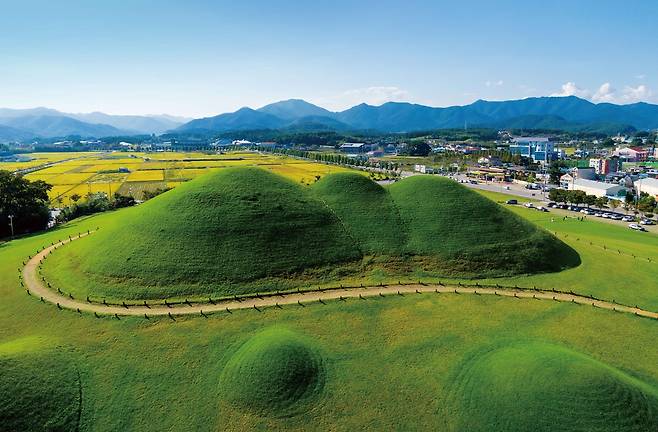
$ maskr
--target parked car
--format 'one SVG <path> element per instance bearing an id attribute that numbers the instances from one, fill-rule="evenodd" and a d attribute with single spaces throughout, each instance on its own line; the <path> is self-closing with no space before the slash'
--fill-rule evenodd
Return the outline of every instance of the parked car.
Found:
<path id="1" fill-rule="evenodd" d="M 646 229 L 642 226 L 636 223 L 632 223 L 628 225 L 629 228 L 634 230 L 641 231 L 646 231 Z"/>
<path id="2" fill-rule="evenodd" d="M 640 224 L 645 225 L 652 225 L 656 224 L 652 221 L 648 219 L 642 219 L 641 221 L 640 219 Z"/>
<path id="3" fill-rule="evenodd" d="M 547 205 L 547 207 L 551 208 L 555 208 L 559 207 L 557 203 L 553 202 L 549 202 Z"/>
<path id="4" fill-rule="evenodd" d="M 600 212 L 596 212 L 594 216 L 599 217 L 604 217 L 604 213 Z"/>
<path id="5" fill-rule="evenodd" d="M 544 212 L 548 212 L 550 211 L 546 208 L 542 206 L 539 206 L 535 208 L 538 210 Z"/>
<path id="6" fill-rule="evenodd" d="M 587 215 L 593 215 L 596 213 L 592 210 L 588 209 L 584 209 L 579 212 Z"/>
<path id="7" fill-rule="evenodd" d="M 506 204 L 514 205 L 519 203 L 518 202 L 516 199 L 509 199 L 506 202 Z"/>
<path id="8" fill-rule="evenodd" d="M 611 216 L 610 214 L 610 219 L 617 220 L 621 220 L 623 219 L 622 216 L 614 214 L 612 214 Z"/>
<path id="9" fill-rule="evenodd" d="M 634 218 L 630 216 L 624 216 L 622 219 L 622 221 L 627 222 L 633 222 L 634 220 Z"/>
<path id="10" fill-rule="evenodd" d="M 534 204 L 531 202 L 527 202 L 523 204 L 525 207 L 530 208 L 534 208 Z"/>

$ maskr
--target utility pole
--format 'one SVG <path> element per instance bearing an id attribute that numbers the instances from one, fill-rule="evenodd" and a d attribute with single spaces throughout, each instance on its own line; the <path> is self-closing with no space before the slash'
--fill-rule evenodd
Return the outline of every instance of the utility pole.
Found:
<path id="1" fill-rule="evenodd" d="M 9 224 L 11 229 L 11 237 L 13 240 L 14 234 L 14 228 L 13 221 L 14 215 L 10 215 L 8 216 L 9 220 Z"/>

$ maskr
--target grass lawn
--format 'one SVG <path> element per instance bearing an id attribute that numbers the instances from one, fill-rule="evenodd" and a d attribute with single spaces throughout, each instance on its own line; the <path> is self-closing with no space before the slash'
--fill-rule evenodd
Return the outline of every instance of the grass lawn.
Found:
<path id="1" fill-rule="evenodd" d="M 23 366 L 0 369 L 0 413 L 8 413 L 36 372 L 44 389 L 59 383 L 58 396 L 49 400 L 64 414 L 77 405 L 70 389 L 81 388 L 80 431 L 239 430 L 262 429 L 319 430 L 463 430 L 464 418 L 479 422 L 472 430 L 515 431 L 537 413 L 555 420 L 553 431 L 562 426 L 608 432 L 645 430 L 656 414 L 653 402 L 658 382 L 658 352 L 655 348 L 656 321 L 571 304 L 470 295 L 428 294 L 329 302 L 321 304 L 215 314 L 208 317 L 154 318 L 102 318 L 60 310 L 24 293 L 19 285 L 17 270 L 26 256 L 60 238 L 112 222 L 115 212 L 79 220 L 50 232 L 0 244 L 0 322 L 0 363 Z M 560 273 L 518 278 L 519 284 L 572 284 L 579 289 L 658 310 L 655 265 L 613 250 L 644 256 L 656 256 L 657 237 L 591 221 L 550 222 L 550 215 L 516 207 L 515 212 L 552 231 L 578 251 L 584 261 L 580 267 Z M 274 380 L 261 366 L 263 356 L 275 360 L 282 352 L 321 359 L 321 367 L 305 371 L 300 379 Z M 238 386 L 261 398 L 266 409 L 247 409 L 239 405 L 244 393 L 234 394 L 235 383 L 227 379 L 240 367 L 247 384 Z M 27 422 L 49 413 L 28 403 L 21 405 Z M 291 400 L 304 400 L 301 412 L 285 411 Z M 604 409 L 609 421 L 603 425 L 589 410 Z M 524 404 L 505 405 L 522 391 Z M 273 346 L 262 339 L 262 334 L 276 333 Z M 45 365 L 32 360 L 36 354 L 46 356 Z M 322 386 L 315 384 L 316 370 L 321 370 Z M 310 381 L 311 387 L 289 384 Z M 44 395 L 35 392 L 33 402 Z"/>

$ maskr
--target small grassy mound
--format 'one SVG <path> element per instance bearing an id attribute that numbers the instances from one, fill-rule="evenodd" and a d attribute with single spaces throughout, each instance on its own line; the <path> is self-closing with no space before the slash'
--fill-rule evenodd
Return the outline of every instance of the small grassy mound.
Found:
<path id="1" fill-rule="evenodd" d="M 185 184 L 124 213 L 118 224 L 108 227 L 81 241 L 75 250 L 77 261 L 84 272 L 122 280 L 130 279 L 144 285 L 166 285 L 180 283 L 234 283 L 287 274 L 315 266 L 348 261 L 360 258 L 360 251 L 332 212 L 320 201 L 312 197 L 307 189 L 279 176 L 258 168 L 238 168 L 218 170 Z"/>
<path id="2" fill-rule="evenodd" d="M 248 340 L 230 359 L 224 368 L 220 378 L 221 394 L 231 405 L 263 415 L 275 417 L 284 417 L 291 416 L 309 409 L 320 396 L 325 382 L 325 371 L 322 358 L 312 341 L 291 331 L 279 328 L 271 328 L 260 333 Z"/>
<path id="3" fill-rule="evenodd" d="M 321 199 L 335 212 L 351 235 L 360 245 L 364 253 L 393 255 L 399 253 L 402 245 L 406 244 L 406 238 L 401 219 L 390 195 L 384 188 L 359 173 L 338 173 L 323 177 L 312 188 L 317 197 Z"/>
<path id="4" fill-rule="evenodd" d="M 20 353 L 3 353 L 0 349 L 0 430 L 12 432 L 46 430 L 51 431 L 76 431 L 78 427 L 81 405 L 81 393 L 78 373 L 70 358 L 56 351 Z"/>
<path id="5" fill-rule="evenodd" d="M 451 413 L 457 413 L 453 431 L 566 431 L 610 432 L 651 431 L 658 430 L 658 390 L 618 370 L 582 354 L 561 347 L 534 342 L 509 346 L 478 354 L 465 363 L 456 375 L 452 394 Z"/>
<path id="6" fill-rule="evenodd" d="M 408 230 L 407 253 L 414 255 L 435 256 L 441 260 L 434 264 L 443 268 L 447 272 L 467 275 L 490 276 L 557 271 L 580 264 L 580 259 L 576 252 L 558 239 L 490 200 L 449 179 L 429 176 L 415 176 L 393 184 L 388 188 Z"/>

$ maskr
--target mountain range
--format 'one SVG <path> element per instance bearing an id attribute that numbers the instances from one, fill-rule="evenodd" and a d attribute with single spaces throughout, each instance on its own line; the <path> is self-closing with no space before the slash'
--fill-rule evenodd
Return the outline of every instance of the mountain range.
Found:
<path id="1" fill-rule="evenodd" d="M 85 137 L 96 137 L 149 134 L 159 134 L 178 127 L 191 119 L 162 115 L 141 116 L 125 115 L 111 115 L 99 112 L 81 114 L 65 113 L 47 108 L 40 107 L 29 109 L 16 109 L 0 108 L 0 141 L 17 141 L 40 138 L 64 137 L 73 135 Z"/>
<path id="2" fill-rule="evenodd" d="M 299 99 L 291 99 L 270 104 L 257 109 L 245 107 L 233 112 L 194 120 L 164 115 L 143 116 L 111 115 L 98 112 L 83 114 L 64 113 L 49 108 L 17 109 L 0 109 L 0 142 L 68 136 L 97 137 L 148 134 L 160 134 L 165 132 L 210 134 L 224 132 L 266 129 L 274 130 L 317 131 L 352 131 L 407 132 L 454 128 L 481 127 L 504 129 L 533 129 L 599 132 L 610 134 L 625 133 L 635 130 L 658 129 L 658 105 L 643 102 L 625 105 L 606 103 L 595 103 L 573 96 L 563 97 L 538 97 L 506 101 L 489 101 L 479 100 L 469 105 L 440 108 L 401 102 L 390 102 L 377 106 L 361 104 L 340 112 L 333 112 Z"/>
<path id="3" fill-rule="evenodd" d="M 214 132 L 236 131 L 254 129 L 283 129 L 372 130 L 384 132 L 408 132 L 426 130 L 471 127 L 545 129 L 584 131 L 600 130 L 608 133 L 627 132 L 634 129 L 658 129 L 658 106 L 644 102 L 625 105 L 606 103 L 597 104 L 574 96 L 564 97 L 540 97 L 496 102 L 480 100 L 468 105 L 439 108 L 409 103 L 389 102 L 379 106 L 361 104 L 340 112 L 332 112 L 302 100 L 294 99 L 273 103 L 258 109 L 242 108 L 236 112 L 190 121 L 175 130 L 181 132 L 197 131 Z"/>

